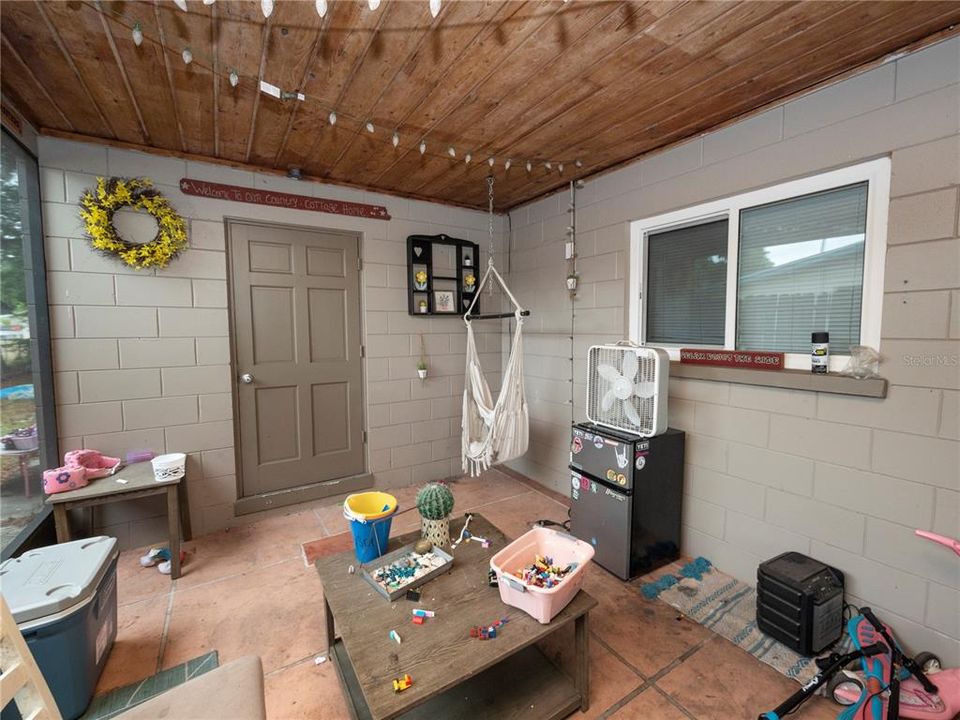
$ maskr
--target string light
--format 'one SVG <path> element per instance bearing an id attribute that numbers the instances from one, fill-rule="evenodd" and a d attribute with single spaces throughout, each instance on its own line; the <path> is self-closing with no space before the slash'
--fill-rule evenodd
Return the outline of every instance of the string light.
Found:
<path id="1" fill-rule="evenodd" d="M 435 18 L 439 15 L 441 7 L 441 0 L 429 0 L 429 6 L 432 17 Z"/>
<path id="2" fill-rule="evenodd" d="M 236 70 L 231 68 L 229 75 L 229 82 L 232 87 L 237 87 L 239 83 L 239 75 Z"/>
<path id="3" fill-rule="evenodd" d="M 327 0 L 315 0 L 315 5 L 316 11 L 320 18 L 324 18 L 327 12 Z"/>
<path id="4" fill-rule="evenodd" d="M 272 13 L 274 9 L 274 0 L 261 0 L 261 9 L 264 17 L 269 18 Z"/>
<path id="5" fill-rule="evenodd" d="M 368 0 L 368 6 L 371 11 L 375 11 L 379 8 L 381 0 Z"/>
<path id="6" fill-rule="evenodd" d="M 203 0 L 203 4 L 207 6 L 213 5 L 214 4 L 216 0 Z"/>
<path id="7" fill-rule="evenodd" d="M 472 159 L 472 155 L 469 153 L 467 153 L 464 158 L 465 164 L 469 164 L 470 163 Z"/>
<path id="8" fill-rule="evenodd" d="M 337 121 L 337 116 L 336 112 L 332 110 L 329 114 L 328 117 L 329 124 L 332 126 L 336 125 Z"/>
<path id="9" fill-rule="evenodd" d="M 427 146 L 425 140 L 421 140 L 421 142 L 419 146 L 419 151 L 421 155 L 424 155 L 426 151 Z"/>
<path id="10" fill-rule="evenodd" d="M 136 22 L 133 28 L 132 33 L 132 37 L 134 42 L 137 47 L 141 47 L 143 40 L 143 35 L 141 26 L 139 22 Z"/>
<path id="11" fill-rule="evenodd" d="M 493 168 L 495 164 L 495 159 L 493 156 L 489 157 L 487 162 L 488 162 L 489 167 Z"/>
<path id="12" fill-rule="evenodd" d="M 188 11 L 186 0 L 173 0 L 177 7 L 183 11 L 186 12 Z"/>
<path id="13" fill-rule="evenodd" d="M 582 168 L 583 164 L 581 160 L 580 159 L 576 159 L 575 162 L 575 167 L 580 168 Z"/>
<path id="14" fill-rule="evenodd" d="M 398 132 L 394 130 L 392 137 L 392 144 L 394 148 L 398 147 L 400 140 L 400 136 Z"/>
<path id="15" fill-rule="evenodd" d="M 184 63 L 188 65 L 192 62 L 193 58 L 192 52 L 188 46 L 182 52 L 182 58 Z"/>
<path id="16" fill-rule="evenodd" d="M 564 170 L 564 165 L 563 163 L 559 163 L 558 166 L 558 173 L 562 175 Z"/>
<path id="17" fill-rule="evenodd" d="M 545 169 L 549 171 L 552 170 L 552 163 L 548 161 L 544 163 L 544 165 Z"/>
<path id="18" fill-rule="evenodd" d="M 450 146 L 447 151 L 448 155 L 452 158 L 456 158 L 456 151 L 454 147 L 455 146 Z"/>
<path id="19" fill-rule="evenodd" d="M 375 128 L 372 122 L 368 121 L 365 126 L 366 131 L 371 134 L 375 132 Z"/>
<path id="20" fill-rule="evenodd" d="M 530 173 L 532 170 L 532 163 L 531 161 L 527 161 L 525 167 L 527 173 Z"/>
<path id="21" fill-rule="evenodd" d="M 509 170 L 512 164 L 512 160 L 509 158 L 505 161 L 504 166 L 504 170 L 507 171 Z"/>

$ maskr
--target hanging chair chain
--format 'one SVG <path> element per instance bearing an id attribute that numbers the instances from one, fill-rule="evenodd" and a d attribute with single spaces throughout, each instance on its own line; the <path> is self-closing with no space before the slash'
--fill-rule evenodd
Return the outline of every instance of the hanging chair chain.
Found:
<path id="1" fill-rule="evenodd" d="M 494 176 L 490 175 L 486 178 L 488 189 L 488 222 L 489 242 L 488 265 L 494 265 Z"/>

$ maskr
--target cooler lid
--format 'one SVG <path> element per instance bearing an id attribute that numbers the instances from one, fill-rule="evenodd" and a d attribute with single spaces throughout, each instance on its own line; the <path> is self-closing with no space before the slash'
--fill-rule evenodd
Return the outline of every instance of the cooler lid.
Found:
<path id="1" fill-rule="evenodd" d="M 62 612 L 83 601 L 95 591 L 99 582 L 116 553 L 117 539 L 105 535 L 31 550 L 16 558 L 10 559 L 0 564 L 0 588 L 16 622 L 22 623 Z"/>

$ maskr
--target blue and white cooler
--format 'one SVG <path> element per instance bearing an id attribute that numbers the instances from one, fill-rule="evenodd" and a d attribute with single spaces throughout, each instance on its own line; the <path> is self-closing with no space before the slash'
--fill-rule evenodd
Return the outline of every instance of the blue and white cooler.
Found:
<path id="1" fill-rule="evenodd" d="M 116 538 L 101 536 L 35 549 L 0 564 L 0 589 L 48 685 L 65 720 L 73 720 L 83 714 L 93 696 L 95 688 L 115 639 L 117 627 L 117 600 L 116 577 L 118 551 Z M 12 704 L 3 710 L 4 719 L 18 714 Z"/>

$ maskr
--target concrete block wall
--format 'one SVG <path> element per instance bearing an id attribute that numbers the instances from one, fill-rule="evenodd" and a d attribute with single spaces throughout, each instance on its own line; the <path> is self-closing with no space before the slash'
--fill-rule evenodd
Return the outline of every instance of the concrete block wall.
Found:
<path id="1" fill-rule="evenodd" d="M 378 487 L 386 487 L 460 475 L 459 440 L 465 345 L 464 326 L 459 318 L 412 318 L 407 315 L 405 252 L 407 235 L 443 233 L 481 243 L 481 267 L 485 266 L 488 232 L 484 213 L 170 158 L 44 137 L 39 140 L 45 238 L 61 452 L 85 446 L 118 456 L 135 449 L 188 452 L 188 488 L 194 535 L 211 532 L 241 521 L 232 514 L 237 491 L 229 327 L 225 217 L 352 231 L 361 233 L 363 330 L 367 349 L 365 398 L 368 433 L 368 466 Z M 77 213 L 78 195 L 101 175 L 150 177 L 189 224 L 189 248 L 165 269 L 138 271 L 90 249 Z M 234 203 L 183 195 L 177 183 L 184 177 L 387 206 L 393 219 L 384 221 Z M 118 537 L 124 546 L 137 546 L 165 538 L 165 513 L 162 503 L 147 500 L 98 508 L 96 530 Z M 499 385 L 500 336 L 497 324 L 477 325 L 478 346 L 494 389 Z M 431 373 L 425 382 L 416 378 L 422 332 Z M 503 217 L 496 218 L 495 243 L 502 243 Z"/>
<path id="2" fill-rule="evenodd" d="M 881 373 L 890 380 L 890 395 L 882 400 L 674 378 L 669 384 L 670 423 L 687 431 L 683 552 L 710 557 L 723 571 L 753 583 L 758 562 L 784 550 L 800 550 L 846 571 L 850 601 L 876 607 L 913 649 L 933 649 L 952 665 L 960 664 L 960 563 L 950 551 L 912 536 L 915 527 L 960 537 L 960 194 L 960 39 L 955 37 L 587 182 L 577 196 L 581 289 L 572 304 L 565 293 L 564 233 L 568 193 L 558 193 L 512 211 L 511 284 L 533 311 L 526 343 L 528 390 L 532 419 L 530 452 L 511 465 L 553 489 L 568 492 L 569 419 L 583 419 L 587 346 L 626 337 L 626 280 L 630 221 L 881 156 L 893 158 L 881 341 Z"/>

